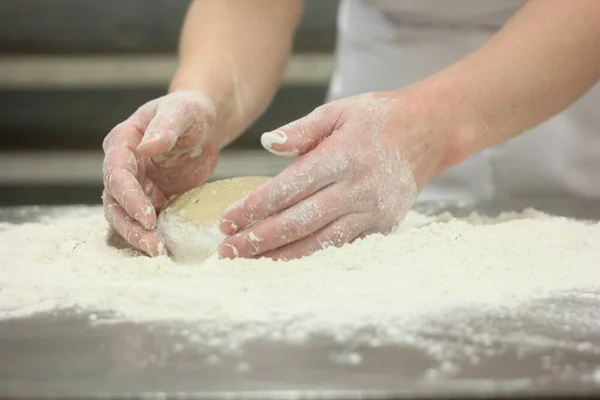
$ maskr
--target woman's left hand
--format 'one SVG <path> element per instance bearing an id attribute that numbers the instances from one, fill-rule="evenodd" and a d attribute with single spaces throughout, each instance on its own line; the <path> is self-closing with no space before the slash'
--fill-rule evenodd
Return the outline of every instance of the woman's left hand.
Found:
<path id="1" fill-rule="evenodd" d="M 228 209 L 221 219 L 221 230 L 228 236 L 220 246 L 220 256 L 224 258 L 245 257 L 269 257 L 275 259 L 291 259 L 305 256 L 330 246 L 340 246 L 372 233 L 387 233 L 399 224 L 413 205 L 418 193 L 426 181 L 443 169 L 448 146 L 442 137 L 449 137 L 445 106 L 440 107 L 437 114 L 435 105 L 423 100 L 418 91 L 404 89 L 396 92 L 372 93 L 349 98 L 323 105 L 308 115 L 277 130 L 263 135 L 261 141 L 266 149 L 277 155 L 291 157 L 300 156 L 296 162 Z"/>

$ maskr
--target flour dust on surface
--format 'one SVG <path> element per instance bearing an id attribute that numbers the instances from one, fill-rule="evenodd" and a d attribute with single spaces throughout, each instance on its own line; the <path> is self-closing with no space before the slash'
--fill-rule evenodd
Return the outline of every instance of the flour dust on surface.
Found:
<path id="1" fill-rule="evenodd" d="M 305 258 L 286 262 L 263 259 L 219 260 L 215 254 L 199 265 L 178 264 L 165 256 L 150 258 L 107 238 L 108 227 L 99 208 L 93 207 L 23 225 L 0 225 L 0 319 L 27 317 L 35 313 L 77 309 L 92 313 L 94 324 L 124 321 L 183 322 L 204 328 L 189 336 L 219 349 L 236 348 L 246 342 L 262 338 L 284 342 L 302 342 L 313 336 L 325 335 L 343 343 L 359 342 L 372 347 L 398 344 L 427 347 L 427 353 L 443 361 L 458 349 L 475 364 L 482 354 L 468 354 L 466 336 L 471 344 L 520 343 L 530 349 L 550 346 L 567 347 L 598 358 L 600 347 L 577 338 L 571 341 L 522 328 L 523 320 L 552 324 L 557 321 L 573 330 L 600 330 L 599 313 L 571 306 L 574 301 L 600 301 L 600 225 L 551 216 L 532 210 L 491 218 L 474 214 L 461 220 L 446 213 L 432 217 L 411 211 L 402 225 L 389 236 L 373 235 L 341 248 L 329 248 Z M 441 346 L 433 339 L 441 333 L 462 337 L 458 344 Z M 360 364 L 361 354 L 350 351 L 339 356 L 347 364 Z M 487 314 L 505 322 L 488 327 L 476 316 Z M 452 373 L 452 364 L 445 361 L 433 373 Z"/>

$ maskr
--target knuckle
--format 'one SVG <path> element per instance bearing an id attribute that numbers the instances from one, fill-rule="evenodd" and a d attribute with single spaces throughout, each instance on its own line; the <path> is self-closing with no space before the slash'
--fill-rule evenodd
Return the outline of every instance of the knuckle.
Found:
<path id="1" fill-rule="evenodd" d="M 111 190 L 110 185 L 112 181 L 113 172 L 112 169 L 105 169 L 103 173 L 103 183 L 106 190 L 106 191 L 110 193 Z"/>
<path id="2" fill-rule="evenodd" d="M 123 149 L 127 149 L 129 145 L 128 142 L 131 142 L 135 134 L 133 131 L 129 131 L 121 128 L 124 123 L 122 123 L 114 128 L 105 138 L 102 145 L 104 153 L 107 155 L 111 154 L 116 151 Z"/>
<path id="3" fill-rule="evenodd" d="M 343 149 L 336 147 L 335 139 L 330 136 L 328 139 L 335 140 L 325 146 L 314 150 L 308 154 L 314 154 L 313 158 L 310 159 L 310 163 L 307 163 L 306 168 L 308 173 L 312 173 L 315 178 L 326 179 L 338 179 L 344 176 L 351 174 L 354 166 L 354 162 L 355 155 L 350 153 L 347 149 Z"/>
<path id="4" fill-rule="evenodd" d="M 206 95 L 201 92 L 194 92 L 191 98 L 191 103 L 194 103 L 197 108 L 208 114 L 215 114 L 215 108 L 213 103 Z"/>
<path id="5" fill-rule="evenodd" d="M 198 93 L 182 93 L 174 97 L 170 101 L 174 109 L 180 114 L 187 117 L 193 117 L 204 114 L 210 113 L 214 107 L 212 107 L 212 102 L 202 94 Z"/>
<path id="6" fill-rule="evenodd" d="M 394 199 L 394 202 L 384 194 L 380 194 L 379 196 L 374 196 L 375 200 L 374 210 L 376 215 L 379 216 L 379 220 L 386 223 L 398 221 L 400 217 L 400 211 L 392 204 L 396 201 L 402 201 Z"/>
<path id="7" fill-rule="evenodd" d="M 106 136 L 103 141 L 102 145 L 105 152 L 110 152 L 114 147 L 118 146 L 119 139 L 123 133 L 123 128 L 127 122 L 121 122 L 115 126 Z"/>
<path id="8" fill-rule="evenodd" d="M 107 222 L 108 222 L 114 227 L 118 230 L 118 221 L 115 209 L 115 205 L 109 202 L 109 203 L 105 204 L 104 209 L 104 216 Z"/>
<path id="9" fill-rule="evenodd" d="M 192 100 L 187 98 L 182 98 L 177 104 L 176 110 L 184 116 L 191 116 L 196 114 L 201 111 L 201 107 L 200 107 L 198 102 Z"/>
<path id="10" fill-rule="evenodd" d="M 363 209 L 372 209 L 376 208 L 377 204 L 377 200 L 372 187 L 366 182 L 355 182 L 350 193 L 351 193 L 350 197 L 354 203 L 359 207 L 356 208 Z"/>
<path id="11" fill-rule="evenodd" d="M 292 204 L 297 198 L 311 186 L 316 179 L 316 172 L 309 166 L 299 168 L 292 167 L 282 173 L 280 177 L 273 178 L 267 190 L 266 203 L 267 210 L 277 210 Z"/>
<path id="12" fill-rule="evenodd" d="M 113 170 L 114 166 L 111 163 L 107 158 L 105 158 L 102 165 L 103 181 L 104 185 L 106 182 L 106 175 Z"/>
<path id="13" fill-rule="evenodd" d="M 311 228 L 314 223 L 314 217 L 307 215 L 301 215 L 301 212 L 295 212 L 288 216 L 284 216 L 281 221 L 277 226 L 275 231 L 277 235 L 284 240 L 294 239 L 305 236 L 313 232 Z"/>
<path id="14" fill-rule="evenodd" d="M 120 147 L 111 152 L 105 157 L 103 165 L 108 169 L 123 169 L 129 171 L 134 175 L 137 174 L 138 161 L 134 153 L 125 147 Z"/>
<path id="15" fill-rule="evenodd" d="M 113 188 L 113 182 L 116 180 L 118 175 L 117 170 L 115 170 L 115 168 L 108 167 L 105 171 L 103 175 L 103 182 L 106 189 L 108 193 L 111 193 Z"/>
<path id="16" fill-rule="evenodd" d="M 358 150 L 354 154 L 351 165 L 353 169 L 358 171 L 373 170 L 374 164 L 373 156 L 367 152 Z"/>
<path id="17" fill-rule="evenodd" d="M 106 175 L 106 173 L 115 169 L 118 159 L 115 155 L 115 151 L 111 151 L 104 157 L 103 164 L 103 171 Z"/>
<path id="18" fill-rule="evenodd" d="M 106 211 L 106 209 L 110 204 L 110 196 L 107 192 L 106 190 L 103 190 L 101 198 L 104 206 Z"/>
<path id="19" fill-rule="evenodd" d="M 102 143 L 102 147 L 105 154 L 106 154 L 110 153 L 113 147 L 113 143 L 115 139 L 116 133 L 115 129 L 118 129 L 115 127 L 104 139 Z"/>

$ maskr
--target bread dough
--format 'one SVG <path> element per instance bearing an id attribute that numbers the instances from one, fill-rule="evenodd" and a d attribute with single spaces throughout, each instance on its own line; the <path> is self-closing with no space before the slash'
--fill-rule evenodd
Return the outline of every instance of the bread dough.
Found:
<path id="1" fill-rule="evenodd" d="M 270 179 L 269 177 L 259 176 L 245 176 L 211 182 L 190 190 L 172 199 L 159 215 L 157 226 L 158 231 L 164 240 L 170 255 L 175 260 L 188 263 L 198 263 L 216 253 L 219 245 L 225 236 L 219 230 L 220 218 L 228 207 L 248 194 L 253 190 Z"/>

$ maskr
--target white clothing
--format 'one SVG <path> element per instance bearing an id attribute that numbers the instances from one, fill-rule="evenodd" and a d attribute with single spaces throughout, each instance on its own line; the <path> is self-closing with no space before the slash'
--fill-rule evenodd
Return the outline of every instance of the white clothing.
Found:
<path id="1" fill-rule="evenodd" d="M 475 50 L 487 41 L 526 1 L 520 0 L 342 0 L 338 21 L 338 40 L 336 52 L 336 70 L 329 89 L 329 101 L 367 92 L 389 90 L 409 85 L 441 70 Z M 420 200 L 484 200 L 494 197 L 555 196 L 600 197 L 600 85 L 596 85 L 573 106 L 547 122 L 516 138 L 475 155 L 431 181 L 421 193 Z"/>

